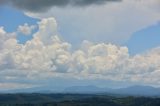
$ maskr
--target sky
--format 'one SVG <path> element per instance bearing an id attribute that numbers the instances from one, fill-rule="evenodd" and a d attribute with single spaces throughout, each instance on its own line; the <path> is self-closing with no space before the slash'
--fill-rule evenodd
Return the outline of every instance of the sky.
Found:
<path id="1" fill-rule="evenodd" d="M 45 87 L 48 89 L 62 89 L 70 86 L 89 85 L 93 85 L 101 87 L 107 87 L 116 88 L 134 85 L 146 85 L 159 87 L 160 81 L 160 34 L 160 0 L 78 0 L 5 0 L 1 0 L 0 3 L 0 90 L 6 90 L 22 88 Z"/>

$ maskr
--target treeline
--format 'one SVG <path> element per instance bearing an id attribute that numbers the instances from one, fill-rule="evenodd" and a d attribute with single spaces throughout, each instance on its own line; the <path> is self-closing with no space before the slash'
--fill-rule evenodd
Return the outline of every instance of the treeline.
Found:
<path id="1" fill-rule="evenodd" d="M 99 95 L 91 95 L 73 94 L 0 94 L 0 106 L 160 106 L 160 98 L 142 97 L 123 97 L 117 96 Z"/>

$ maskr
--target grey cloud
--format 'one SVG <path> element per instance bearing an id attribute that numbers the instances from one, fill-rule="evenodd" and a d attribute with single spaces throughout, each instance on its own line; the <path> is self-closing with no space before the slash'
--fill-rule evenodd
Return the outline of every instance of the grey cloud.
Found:
<path id="1" fill-rule="evenodd" d="M 113 2 L 122 1 L 120 0 L 76 0 L 72 3 L 75 5 L 80 6 L 84 6 L 93 4 L 100 5 L 98 4 L 103 4 L 107 2 Z"/>
<path id="2" fill-rule="evenodd" d="M 0 4 L 2 4 L 9 1 L 4 0 L 0 0 Z"/>
<path id="3" fill-rule="evenodd" d="M 96 5 L 103 4 L 107 2 L 112 2 L 123 1 L 121 0 L 2 0 L 0 3 L 1 4 L 3 4 L 5 2 L 6 4 L 10 4 L 16 7 L 17 8 L 29 11 L 36 12 L 42 12 L 46 11 L 52 7 L 56 6 L 57 7 L 64 7 L 69 5 L 74 6 L 81 6 Z"/>

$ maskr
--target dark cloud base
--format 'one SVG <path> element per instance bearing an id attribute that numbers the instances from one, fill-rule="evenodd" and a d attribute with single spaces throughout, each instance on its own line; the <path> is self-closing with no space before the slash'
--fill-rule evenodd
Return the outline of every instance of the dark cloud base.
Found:
<path id="1" fill-rule="evenodd" d="M 28 11 L 37 12 L 42 12 L 46 11 L 52 7 L 55 6 L 60 7 L 64 7 L 69 5 L 72 6 L 82 6 L 97 5 L 104 4 L 108 2 L 114 2 L 123 1 L 121 0 L 1 0 L 0 3 L 1 4 L 6 4 L 13 5 L 14 7 Z"/>

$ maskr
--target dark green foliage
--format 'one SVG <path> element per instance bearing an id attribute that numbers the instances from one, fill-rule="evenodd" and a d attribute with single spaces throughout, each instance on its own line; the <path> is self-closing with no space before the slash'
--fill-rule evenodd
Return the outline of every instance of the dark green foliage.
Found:
<path id="1" fill-rule="evenodd" d="M 105 95 L 100 95 L 74 94 L 0 94 L 0 106 L 160 106 L 160 98 L 142 97 L 117 97 Z"/>

